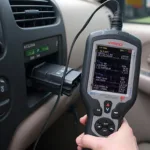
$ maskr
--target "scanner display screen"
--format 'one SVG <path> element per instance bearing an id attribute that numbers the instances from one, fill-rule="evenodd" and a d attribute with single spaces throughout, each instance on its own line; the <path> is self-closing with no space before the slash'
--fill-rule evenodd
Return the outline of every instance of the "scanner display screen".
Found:
<path id="1" fill-rule="evenodd" d="M 96 55 L 95 68 L 93 80 L 92 89 L 93 90 L 103 91 L 116 93 L 127 94 L 128 83 L 129 77 L 130 66 L 132 50 L 123 49 L 119 48 L 109 47 L 98 45 L 96 51 Z"/>

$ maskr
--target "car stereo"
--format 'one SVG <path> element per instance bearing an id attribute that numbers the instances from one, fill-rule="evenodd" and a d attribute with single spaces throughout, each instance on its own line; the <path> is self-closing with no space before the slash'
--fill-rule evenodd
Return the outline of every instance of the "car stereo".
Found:
<path id="1" fill-rule="evenodd" d="M 52 37 L 48 38 L 35 41 L 31 42 L 25 43 L 23 47 L 24 47 L 24 50 L 25 62 L 28 62 L 39 58 L 44 56 L 52 54 L 58 51 L 59 51 L 59 36 L 54 36 L 56 37 Z"/>

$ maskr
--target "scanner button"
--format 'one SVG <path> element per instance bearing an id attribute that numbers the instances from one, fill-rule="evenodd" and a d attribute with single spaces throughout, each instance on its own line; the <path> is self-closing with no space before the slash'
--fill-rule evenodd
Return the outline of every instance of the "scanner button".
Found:
<path id="1" fill-rule="evenodd" d="M 112 118 L 115 119 L 119 119 L 120 115 L 119 111 L 115 110 L 113 110 L 112 113 Z"/>
<path id="2" fill-rule="evenodd" d="M 102 128 L 100 134 L 100 135 L 104 136 L 108 136 L 112 133 L 107 129 L 109 128 Z"/>
<path id="3" fill-rule="evenodd" d="M 93 112 L 95 116 L 101 116 L 102 114 L 102 108 L 95 108 L 97 109 L 93 109 Z"/>
<path id="4" fill-rule="evenodd" d="M 95 124 L 95 129 L 99 135 L 104 136 L 108 136 L 114 132 L 115 130 L 115 125 L 112 120 L 111 120 L 108 118 L 100 118 L 102 119 L 98 119 Z"/>
<path id="5" fill-rule="evenodd" d="M 127 109 L 129 104 L 127 103 L 118 103 L 116 107 L 115 106 L 115 110 L 114 108 L 111 115 L 113 119 L 121 119 L 126 113 L 126 109 Z"/>
<path id="6" fill-rule="evenodd" d="M 115 130 L 115 127 L 116 126 L 112 125 L 108 127 L 109 130 L 112 134 Z"/>
<path id="7" fill-rule="evenodd" d="M 102 128 L 102 125 L 98 123 L 96 123 L 95 126 L 95 130 L 99 132 L 99 130 L 103 129 Z"/>
<path id="8" fill-rule="evenodd" d="M 103 127 L 108 127 L 109 126 L 109 122 L 106 121 L 102 123 Z"/>
<path id="9" fill-rule="evenodd" d="M 112 102 L 110 101 L 105 101 L 104 104 L 104 112 L 106 113 L 110 113 L 112 105 Z"/>

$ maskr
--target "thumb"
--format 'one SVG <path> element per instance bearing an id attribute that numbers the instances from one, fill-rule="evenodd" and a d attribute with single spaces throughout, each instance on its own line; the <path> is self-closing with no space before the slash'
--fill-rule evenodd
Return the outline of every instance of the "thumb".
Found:
<path id="1" fill-rule="evenodd" d="M 83 134 L 76 139 L 77 145 L 83 148 L 88 148 L 94 150 L 98 150 L 96 149 L 101 150 L 99 149 L 103 146 L 102 145 L 104 139 L 99 137 L 95 137 L 90 135 L 83 135 Z"/>
<path id="2" fill-rule="evenodd" d="M 120 133 L 122 133 L 122 135 L 131 134 L 133 134 L 132 128 L 131 128 L 126 120 L 124 120 L 119 130 Z"/>

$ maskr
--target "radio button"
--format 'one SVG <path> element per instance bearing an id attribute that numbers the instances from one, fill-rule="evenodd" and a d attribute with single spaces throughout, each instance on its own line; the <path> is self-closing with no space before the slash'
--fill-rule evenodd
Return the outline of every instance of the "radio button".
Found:
<path id="1" fill-rule="evenodd" d="M 9 96 L 8 95 L 8 85 L 5 79 L 1 78 L 0 79 L 0 94 L 1 100 L 0 101 L 5 97 Z"/>
<path id="2" fill-rule="evenodd" d="M 8 87 L 6 81 L 4 79 L 0 78 L 0 93 L 4 93 L 8 91 Z"/>

